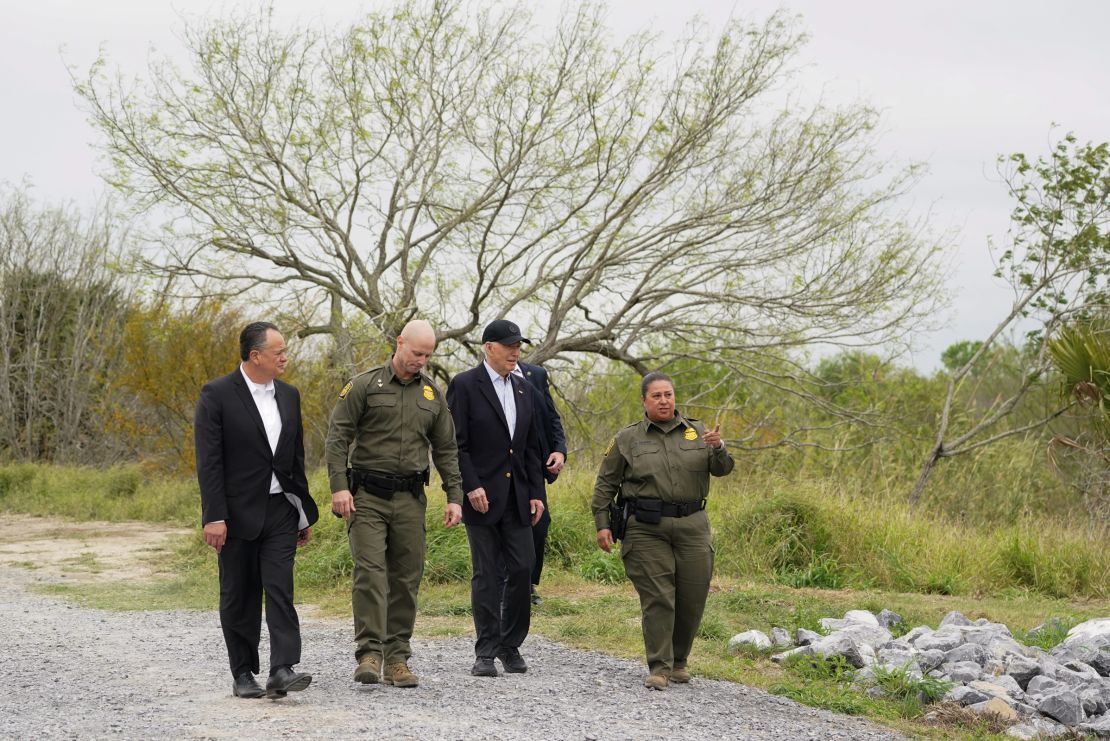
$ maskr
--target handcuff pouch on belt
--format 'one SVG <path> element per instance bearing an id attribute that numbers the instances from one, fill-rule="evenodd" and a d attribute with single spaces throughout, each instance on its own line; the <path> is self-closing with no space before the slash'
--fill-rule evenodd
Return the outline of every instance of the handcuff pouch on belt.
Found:
<path id="1" fill-rule="evenodd" d="M 645 524 L 659 524 L 663 517 L 683 518 L 698 513 L 706 508 L 706 499 L 702 499 L 696 502 L 682 502 L 674 503 L 652 498 L 636 498 L 629 502 L 630 513 L 635 515 L 638 522 Z"/>

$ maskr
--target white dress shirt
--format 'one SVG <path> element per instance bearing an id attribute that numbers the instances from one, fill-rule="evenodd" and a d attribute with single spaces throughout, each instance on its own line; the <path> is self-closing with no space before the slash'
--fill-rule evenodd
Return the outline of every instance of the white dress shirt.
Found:
<path id="1" fill-rule="evenodd" d="M 503 410 L 507 424 L 510 438 L 514 436 L 516 421 L 516 405 L 513 386 L 509 375 L 503 377 L 492 368 L 487 361 L 482 361 L 488 373 Z"/>
<path id="2" fill-rule="evenodd" d="M 274 384 L 272 380 L 264 385 L 253 382 L 240 365 L 241 372 L 262 419 L 270 448 L 272 453 L 276 452 L 276 447 L 281 434 L 282 426 L 280 414 L 276 400 Z M 302 504 L 296 495 L 283 491 L 275 473 L 271 472 L 270 494 L 274 495 L 283 493 L 289 502 L 297 509 L 299 518 L 298 529 L 302 530 L 308 527 L 307 518 L 304 513 Z"/>

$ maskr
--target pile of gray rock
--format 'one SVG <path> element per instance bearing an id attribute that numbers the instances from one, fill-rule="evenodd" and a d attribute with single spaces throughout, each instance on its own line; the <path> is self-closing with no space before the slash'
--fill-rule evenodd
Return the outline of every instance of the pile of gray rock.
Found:
<path id="1" fill-rule="evenodd" d="M 854 681 L 864 692 L 882 694 L 875 673 L 898 671 L 913 679 L 932 677 L 952 683 L 944 698 L 981 713 L 992 713 L 1013 723 L 1007 734 L 1021 739 L 1048 738 L 1064 735 L 1073 729 L 1110 739 L 1110 618 L 1091 620 L 1071 628 L 1064 640 L 1048 651 L 1016 641 L 1006 625 L 982 619 L 973 621 L 958 612 L 950 612 L 935 630 L 923 625 L 904 632 L 903 618 L 887 609 L 877 614 L 862 610 L 851 610 L 841 619 L 824 617 L 820 622 L 825 634 L 798 628 L 794 635 L 781 628 L 773 628 L 770 636 L 758 630 L 737 634 L 729 642 L 730 653 L 744 646 L 787 649 L 770 656 L 776 663 L 796 655 L 835 660 L 839 658 L 856 669 Z M 1031 635 L 1047 626 L 1038 626 Z"/>

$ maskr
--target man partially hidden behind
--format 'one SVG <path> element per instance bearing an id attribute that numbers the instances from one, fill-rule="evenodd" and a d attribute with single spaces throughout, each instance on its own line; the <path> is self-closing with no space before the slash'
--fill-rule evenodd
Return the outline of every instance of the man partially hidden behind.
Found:
<path id="1" fill-rule="evenodd" d="M 417 687 L 418 678 L 407 665 L 425 556 L 425 492 L 430 454 L 440 475 L 447 498 L 443 525 L 453 527 L 462 520 L 462 493 L 453 420 L 440 391 L 422 371 L 434 352 L 436 341 L 432 326 L 424 320 L 409 321 L 397 338 L 396 350 L 389 362 L 358 375 L 343 387 L 332 413 L 326 447 L 333 512 L 349 520 L 348 536 L 353 560 L 352 606 L 355 630 L 357 667 L 353 679 L 364 684 L 382 682 L 400 687 Z"/>
<path id="2" fill-rule="evenodd" d="M 487 326 L 482 335 L 484 362 L 454 377 L 447 388 L 448 403 L 454 418 L 463 488 L 466 493 L 462 511 L 471 552 L 473 571 L 471 593 L 473 616 L 477 636 L 475 645 L 476 661 L 470 672 L 475 676 L 494 677 L 498 674 L 493 658 L 499 658 L 506 672 L 521 673 L 528 669 L 519 651 L 530 625 L 530 577 L 535 558 L 532 529 L 546 509 L 538 425 L 533 423 L 535 397 L 526 381 L 513 375 L 524 341 L 516 324 L 498 319 Z M 501 597 L 502 573 L 505 577 L 503 603 Z"/>
<path id="3" fill-rule="evenodd" d="M 299 391 L 278 379 L 287 364 L 286 343 L 275 325 L 257 321 L 244 327 L 239 338 L 241 363 L 236 370 L 203 386 L 195 415 L 195 448 L 205 542 L 218 553 L 220 589 L 220 618 L 233 678 L 233 692 L 236 697 L 255 698 L 265 694 L 254 677 L 260 670 L 258 653 L 263 593 L 266 601 L 266 618 L 270 639 L 270 666 L 265 695 L 275 698 L 309 687 L 311 675 L 292 670 L 300 660 L 301 642 L 299 623 L 293 600 L 293 567 L 296 548 L 307 543 L 319 512 L 307 488 Z"/>
<path id="4" fill-rule="evenodd" d="M 553 484 L 566 464 L 567 447 L 563 424 L 550 392 L 548 374 L 542 366 L 519 362 L 513 374 L 526 380 L 534 390 L 535 421 L 538 426 L 542 445 L 541 458 L 544 462 L 543 477 L 547 484 Z M 550 506 L 548 506 L 532 530 L 535 553 L 535 562 L 531 575 L 531 600 L 536 606 L 543 603 L 538 591 L 543 567 L 547 535 L 551 524 Z"/>

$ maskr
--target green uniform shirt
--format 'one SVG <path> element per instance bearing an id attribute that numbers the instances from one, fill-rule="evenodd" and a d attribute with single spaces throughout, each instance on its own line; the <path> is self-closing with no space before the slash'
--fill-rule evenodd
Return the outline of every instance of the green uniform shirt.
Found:
<path id="1" fill-rule="evenodd" d="M 384 365 L 371 369 L 350 380 L 343 388 L 332 412 L 325 448 L 331 492 L 349 489 L 345 470 L 350 467 L 391 474 L 405 475 L 423 471 L 429 466 L 429 450 L 449 501 L 461 505 L 463 496 L 453 421 L 443 395 L 426 376 L 417 373 L 407 384 L 395 376 L 392 359 Z"/>
<path id="2" fill-rule="evenodd" d="M 607 449 L 599 470 L 591 503 L 596 529 L 609 529 L 608 505 L 620 489 L 627 498 L 650 498 L 672 503 L 697 502 L 708 496 L 709 475 L 724 476 L 732 471 L 735 463 L 723 444 L 718 450 L 708 446 L 702 439 L 704 428 L 697 420 L 687 419 L 676 413 L 674 419 L 661 423 L 650 421 L 645 415 L 644 419 L 621 430 Z"/>

